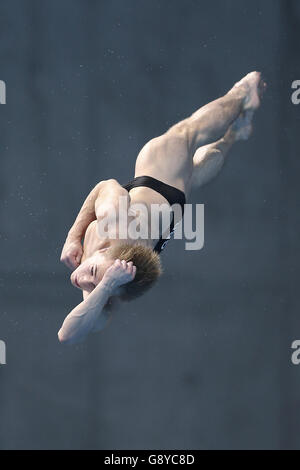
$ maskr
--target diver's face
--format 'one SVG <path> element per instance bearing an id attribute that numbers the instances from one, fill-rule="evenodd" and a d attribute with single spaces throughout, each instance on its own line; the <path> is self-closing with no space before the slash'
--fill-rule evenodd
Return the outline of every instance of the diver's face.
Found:
<path id="1" fill-rule="evenodd" d="M 113 264 L 114 260 L 109 258 L 106 254 L 106 252 L 100 250 L 91 257 L 87 258 L 76 270 L 74 270 L 70 278 L 73 285 L 78 288 L 90 293 L 99 283 L 108 267 L 109 267 Z"/>

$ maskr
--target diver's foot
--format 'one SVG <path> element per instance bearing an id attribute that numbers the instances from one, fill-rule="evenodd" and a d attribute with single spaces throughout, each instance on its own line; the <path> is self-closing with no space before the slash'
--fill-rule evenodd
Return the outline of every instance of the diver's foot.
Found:
<path id="1" fill-rule="evenodd" d="M 231 91 L 235 91 L 238 89 L 242 90 L 245 94 L 243 105 L 243 111 L 250 110 L 254 111 L 260 106 L 260 102 L 263 94 L 266 88 L 266 83 L 262 80 L 260 72 L 255 71 L 248 74 L 238 82 L 234 86 Z"/>
<path id="2" fill-rule="evenodd" d="M 252 110 L 248 110 L 246 111 L 241 113 L 240 115 L 233 123 L 230 127 L 228 132 L 234 140 L 235 141 L 243 140 L 247 140 L 250 136 L 252 132 L 253 128 L 252 121 L 254 115 L 254 111 Z"/>

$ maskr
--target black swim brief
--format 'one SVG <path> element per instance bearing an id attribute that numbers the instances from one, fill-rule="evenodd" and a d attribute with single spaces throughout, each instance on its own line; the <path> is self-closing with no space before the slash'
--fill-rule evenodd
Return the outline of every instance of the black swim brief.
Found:
<path id="1" fill-rule="evenodd" d="M 186 201 L 185 194 L 180 190 L 161 181 L 149 176 L 140 176 L 135 178 L 123 186 L 128 192 L 132 189 L 138 187 L 147 187 L 154 190 L 163 196 L 168 202 L 171 206 L 174 204 L 180 204 L 182 211 L 182 216 L 184 212 L 184 205 Z M 170 235 L 166 240 L 161 236 L 154 249 L 155 252 L 160 253 L 165 247 L 170 238 L 174 233 L 174 213 L 173 210 L 172 219 L 170 225 Z"/>

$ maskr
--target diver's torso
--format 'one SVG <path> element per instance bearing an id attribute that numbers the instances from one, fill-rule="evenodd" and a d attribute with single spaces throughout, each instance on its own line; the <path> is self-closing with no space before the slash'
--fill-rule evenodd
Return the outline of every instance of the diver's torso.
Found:
<path id="1" fill-rule="evenodd" d="M 119 243 L 119 239 L 105 238 L 100 238 L 97 227 L 97 220 L 95 220 L 90 223 L 86 231 L 83 244 L 83 255 L 81 261 L 82 262 L 87 258 L 93 255 L 98 250 L 109 247 L 116 243 Z M 152 189 L 145 187 L 138 187 L 130 190 L 129 194 L 130 196 L 130 207 L 135 204 L 142 204 L 146 206 L 150 215 L 151 211 L 151 205 L 156 204 L 160 205 L 164 204 L 167 210 L 169 205 L 166 199 L 161 195 Z M 148 219 L 141 219 L 146 226 L 145 228 L 150 236 L 146 239 L 139 239 L 134 242 L 141 243 L 152 248 L 154 248 L 159 238 L 151 239 L 151 220 L 149 216 Z M 144 230 L 140 231 L 144 233 Z"/>

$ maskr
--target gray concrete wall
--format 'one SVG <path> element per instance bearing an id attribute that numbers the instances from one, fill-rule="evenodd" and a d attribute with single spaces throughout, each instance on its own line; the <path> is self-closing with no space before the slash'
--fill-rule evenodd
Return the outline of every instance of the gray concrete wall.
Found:
<path id="1" fill-rule="evenodd" d="M 300 109 L 290 103 L 290 82 L 300 78 L 298 55 L 300 9 L 297 1 L 172 0 L 55 1 L 11 1 L 0 4 L 0 78 L 7 83 L 7 104 L 0 107 L 1 150 L 0 175 L 1 266 L 0 337 L 7 345 L 7 365 L 0 367 L 0 448 L 100 448 L 184 448 L 188 449 L 299 448 L 298 398 L 300 389 L 300 370 L 290 364 L 290 344 L 300 336 L 298 316 L 299 214 L 298 176 L 300 167 L 297 144 Z M 142 299 L 121 308 L 109 329 L 77 347 L 62 348 L 55 335 L 65 315 L 81 297 L 68 283 L 68 272 L 58 261 L 65 234 L 89 189 L 99 180 L 115 176 L 121 183 L 132 177 L 135 158 L 144 143 L 207 102 L 223 94 L 243 75 L 256 68 L 265 74 L 270 88 L 255 121 L 255 132 L 250 142 L 237 144 L 221 175 L 213 183 L 194 194 L 191 201 L 205 203 L 205 248 L 199 252 L 185 252 L 183 242 L 173 241 L 162 255 L 166 273 L 160 283 Z"/>

